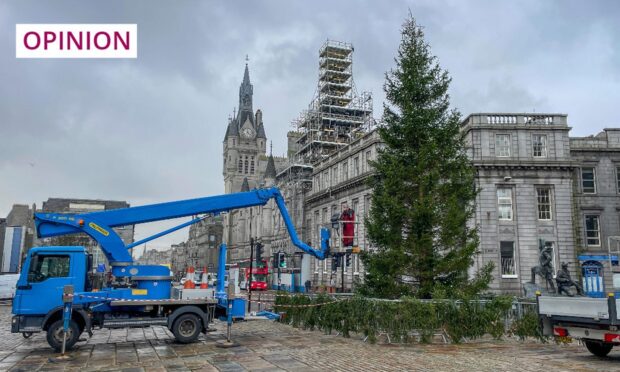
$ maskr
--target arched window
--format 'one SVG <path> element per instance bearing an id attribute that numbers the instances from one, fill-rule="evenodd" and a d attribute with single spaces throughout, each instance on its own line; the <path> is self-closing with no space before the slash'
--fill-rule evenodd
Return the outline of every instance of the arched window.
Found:
<path id="1" fill-rule="evenodd" d="M 250 169 L 250 173 L 253 174 L 255 173 L 255 169 L 254 156 L 251 157 Z"/>
<path id="2" fill-rule="evenodd" d="M 238 163 L 238 172 L 240 173 L 242 172 L 243 164 L 242 160 L 243 159 L 239 158 Z"/>
<path id="3" fill-rule="evenodd" d="M 244 174 L 247 174 L 248 172 L 248 158 L 249 157 L 245 156 L 244 167 Z"/>

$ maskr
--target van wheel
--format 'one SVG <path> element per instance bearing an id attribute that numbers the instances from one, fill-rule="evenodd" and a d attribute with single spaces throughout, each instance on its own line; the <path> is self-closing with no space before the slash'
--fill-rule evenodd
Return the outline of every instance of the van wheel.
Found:
<path id="1" fill-rule="evenodd" d="M 55 351 L 60 352 L 62 348 L 63 338 L 63 320 L 61 319 L 55 322 L 48 328 L 47 333 L 47 339 L 48 343 Z M 65 346 L 66 350 L 70 350 L 78 340 L 79 336 L 79 328 L 77 324 L 74 320 L 70 320 L 66 338 L 66 342 Z"/>
<path id="2" fill-rule="evenodd" d="M 174 321 L 173 325 L 171 330 L 177 341 L 181 343 L 190 343 L 195 341 L 199 336 L 202 331 L 202 324 L 199 318 L 194 314 L 188 313 L 180 316 Z"/>
<path id="3" fill-rule="evenodd" d="M 596 341 L 584 341 L 585 345 L 589 352 L 596 356 L 603 357 L 607 356 L 612 349 L 614 344 L 600 342 Z"/>

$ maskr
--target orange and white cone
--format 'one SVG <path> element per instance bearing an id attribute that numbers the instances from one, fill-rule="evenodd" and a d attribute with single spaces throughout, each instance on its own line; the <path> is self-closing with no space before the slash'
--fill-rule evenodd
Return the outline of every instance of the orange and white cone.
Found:
<path id="1" fill-rule="evenodd" d="M 184 284 L 184 289 L 195 289 L 194 277 L 194 273 L 195 271 L 193 266 L 189 266 L 187 270 L 186 279 L 185 283 Z"/>
<path id="2" fill-rule="evenodd" d="M 206 266 L 203 271 L 202 278 L 200 285 L 200 288 L 203 289 L 207 289 L 208 287 L 207 270 Z"/>

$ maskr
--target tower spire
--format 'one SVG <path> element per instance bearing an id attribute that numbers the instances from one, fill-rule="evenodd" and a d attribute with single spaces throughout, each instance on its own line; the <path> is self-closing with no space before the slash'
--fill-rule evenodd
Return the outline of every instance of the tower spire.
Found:
<path id="1" fill-rule="evenodd" d="M 250 117 L 250 120 L 254 126 L 253 112 L 252 103 L 253 91 L 253 87 L 250 81 L 248 62 L 249 59 L 246 55 L 246 62 L 243 80 L 240 86 L 239 91 L 239 108 L 240 126 L 246 121 L 246 117 Z"/>

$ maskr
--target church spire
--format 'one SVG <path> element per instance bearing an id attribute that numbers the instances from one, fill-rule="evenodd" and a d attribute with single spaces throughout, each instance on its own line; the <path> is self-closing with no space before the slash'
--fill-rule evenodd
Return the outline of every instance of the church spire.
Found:
<path id="1" fill-rule="evenodd" d="M 272 144 L 271 142 L 270 149 L 270 154 L 268 158 L 267 166 L 265 172 L 265 178 L 270 178 L 274 180 L 275 180 L 276 176 L 276 171 L 274 159 L 272 153 Z"/>
<path id="2" fill-rule="evenodd" d="M 250 81 L 248 64 L 249 60 L 248 55 L 246 55 L 246 61 L 244 74 L 243 81 L 242 85 L 251 85 Z"/>
<path id="3" fill-rule="evenodd" d="M 250 81 L 249 72 L 248 62 L 248 58 L 246 55 L 246 62 L 243 80 L 240 86 L 239 91 L 239 111 L 238 117 L 240 126 L 249 118 L 251 123 L 255 126 L 255 122 L 253 113 L 252 102 L 253 90 L 253 86 Z"/>

